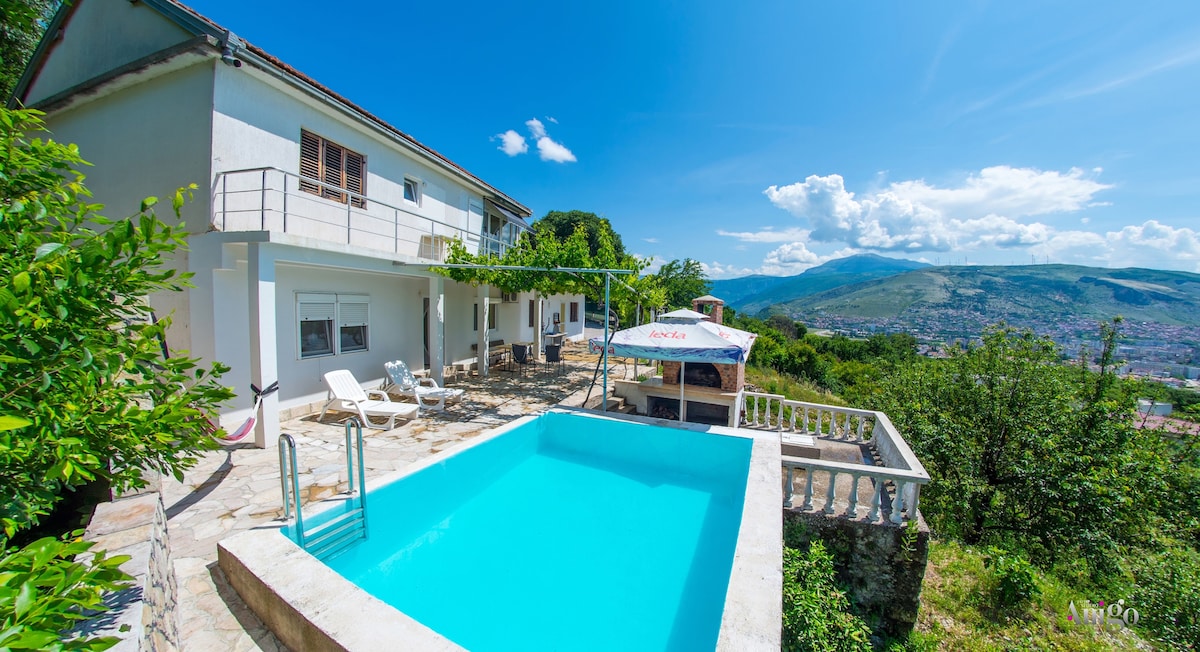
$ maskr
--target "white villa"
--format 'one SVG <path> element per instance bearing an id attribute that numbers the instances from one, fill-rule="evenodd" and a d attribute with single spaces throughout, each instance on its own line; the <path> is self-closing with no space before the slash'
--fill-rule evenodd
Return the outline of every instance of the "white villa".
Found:
<path id="1" fill-rule="evenodd" d="M 348 368 L 365 387 L 381 383 L 384 361 L 399 359 L 441 381 L 445 366 L 477 363 L 486 375 L 489 343 L 538 342 L 550 326 L 574 340 L 583 336 L 582 296 L 503 295 L 497 289 L 460 284 L 429 272 L 425 265 L 443 261 L 450 241 L 458 237 L 473 251 L 503 252 L 527 228 L 530 209 L 423 144 L 222 27 L 173 0 L 75 0 L 57 13 L 15 92 L 14 102 L 44 111 L 54 139 L 74 143 L 95 167 L 87 169 L 89 187 L 111 218 L 133 214 L 147 195 L 168 196 L 177 188 L 193 182 L 201 188 L 183 210 L 191 249 L 176 260 L 179 269 L 193 272 L 194 289 L 153 300 L 158 315 L 173 314 L 168 347 L 233 367 L 223 380 L 240 394 L 221 419 L 226 427 L 244 420 L 252 406 L 251 383 L 263 388 L 278 380 L 281 390 L 266 399 L 255 437 L 257 446 L 275 445 L 280 418 L 325 402 L 324 372 Z"/>

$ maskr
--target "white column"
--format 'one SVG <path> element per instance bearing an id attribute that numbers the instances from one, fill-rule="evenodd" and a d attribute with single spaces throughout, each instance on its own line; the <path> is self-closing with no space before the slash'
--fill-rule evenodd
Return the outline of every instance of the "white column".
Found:
<path id="1" fill-rule="evenodd" d="M 430 376 L 440 385 L 444 384 L 444 338 L 445 334 L 444 311 L 445 304 L 444 287 L 445 279 L 441 276 L 432 276 L 429 280 L 429 301 L 428 330 L 430 334 Z"/>
<path id="2" fill-rule="evenodd" d="M 489 355 L 488 344 L 489 340 L 488 327 L 488 315 L 490 299 L 490 286 L 482 283 L 478 289 L 477 298 L 478 312 L 477 350 L 478 354 L 477 363 L 479 376 L 487 376 Z"/>
<path id="3" fill-rule="evenodd" d="M 542 312 L 541 308 L 542 302 L 535 291 L 533 298 L 535 308 L 534 323 L 534 351 L 539 353 L 543 351 L 543 332 L 541 317 Z"/>
<path id="4" fill-rule="evenodd" d="M 259 243 L 248 243 L 248 292 L 250 327 L 250 370 L 251 382 L 260 389 L 265 388 L 278 380 L 276 303 L 275 284 L 275 261 L 271 251 L 263 251 Z M 275 447 L 280 433 L 278 392 L 264 398 L 255 428 L 255 445 L 260 448 Z"/>

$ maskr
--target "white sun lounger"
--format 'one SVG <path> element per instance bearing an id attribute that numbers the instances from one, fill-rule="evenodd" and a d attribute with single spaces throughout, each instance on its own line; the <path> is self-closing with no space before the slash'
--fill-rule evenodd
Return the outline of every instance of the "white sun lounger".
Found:
<path id="1" fill-rule="evenodd" d="M 419 405 L 406 403 L 392 402 L 386 393 L 378 390 L 364 390 L 350 371 L 342 369 L 324 373 L 324 379 L 329 388 L 330 399 L 324 407 L 319 420 L 323 419 L 330 406 L 340 400 L 340 410 L 357 413 L 364 426 L 382 429 L 394 429 L 396 418 L 412 419 L 418 416 Z M 386 418 L 386 425 L 377 424 L 369 420 L 371 416 Z M 370 395 L 379 395 L 381 399 L 371 399 Z"/>

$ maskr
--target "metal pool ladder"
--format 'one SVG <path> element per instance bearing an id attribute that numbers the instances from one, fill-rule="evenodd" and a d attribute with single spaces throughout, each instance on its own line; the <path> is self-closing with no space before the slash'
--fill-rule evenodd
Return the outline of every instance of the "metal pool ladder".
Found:
<path id="1" fill-rule="evenodd" d="M 349 498 L 341 513 L 309 529 L 305 529 L 300 496 L 296 457 L 296 442 L 290 434 L 280 434 L 279 449 L 281 484 L 285 520 L 291 519 L 294 504 L 296 542 L 304 549 L 319 559 L 326 559 L 356 541 L 367 538 L 362 426 L 355 417 L 346 422 L 345 433 Z M 351 445 L 351 430 L 354 426 L 356 433 L 355 447 Z M 357 493 L 355 478 L 357 474 Z"/>

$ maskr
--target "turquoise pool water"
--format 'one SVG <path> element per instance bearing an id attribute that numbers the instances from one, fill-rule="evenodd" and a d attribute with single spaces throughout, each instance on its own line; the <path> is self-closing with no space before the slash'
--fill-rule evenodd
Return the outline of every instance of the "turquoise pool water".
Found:
<path id="1" fill-rule="evenodd" d="M 368 496 L 368 538 L 325 562 L 348 580 L 469 650 L 712 650 L 716 644 L 742 513 L 752 440 L 553 411 L 411 475 L 372 491 Z"/>

